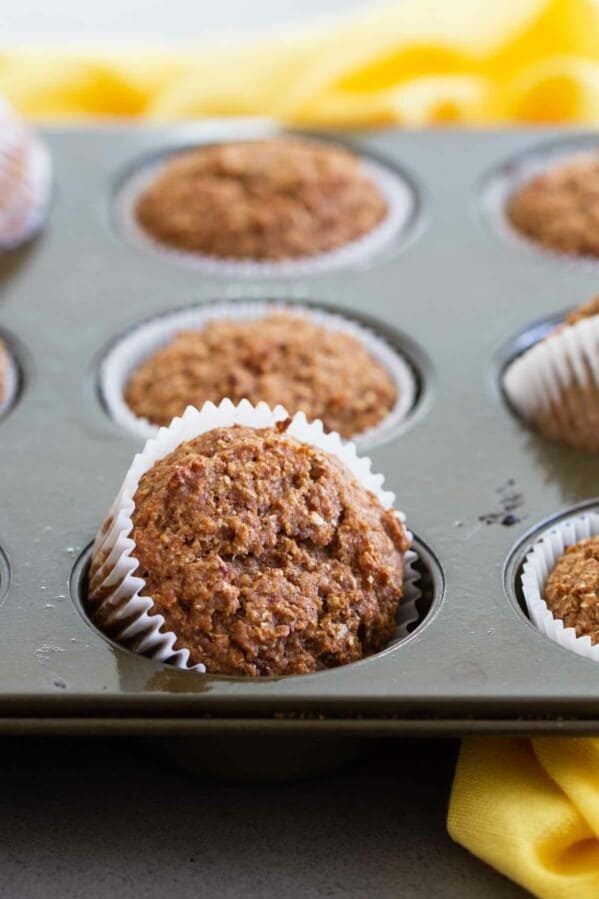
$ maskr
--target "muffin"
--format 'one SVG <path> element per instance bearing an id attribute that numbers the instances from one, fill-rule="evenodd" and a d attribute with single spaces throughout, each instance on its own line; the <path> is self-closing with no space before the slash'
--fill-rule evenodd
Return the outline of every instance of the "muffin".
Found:
<path id="1" fill-rule="evenodd" d="M 587 154 L 580 154 L 532 177 L 515 191 L 508 203 L 507 212 L 510 222 L 518 232 L 549 250 L 579 256 L 599 257 L 599 151 Z"/>
<path id="2" fill-rule="evenodd" d="M 558 558 L 547 580 L 544 592 L 545 601 L 554 618 L 562 620 L 566 628 L 575 628 L 576 637 L 589 636 L 593 645 L 599 642 L 599 534 L 567 547 L 565 553 Z"/>
<path id="3" fill-rule="evenodd" d="M 291 415 L 302 410 L 310 420 L 320 419 L 327 430 L 334 430 L 349 439 L 379 424 L 393 408 L 398 398 L 398 391 L 394 380 L 384 366 L 372 357 L 357 337 L 319 324 L 306 315 L 295 315 L 289 312 L 275 312 L 252 320 L 229 318 L 210 321 L 198 330 L 186 330 L 176 335 L 168 344 L 151 355 L 132 373 L 124 392 L 125 401 L 135 415 L 157 425 L 166 425 L 189 405 L 200 408 L 205 401 L 219 402 L 227 397 L 236 403 L 244 397 L 254 404 L 263 401 L 272 406 L 281 403 Z"/>
<path id="4" fill-rule="evenodd" d="M 188 410 L 183 421 L 165 431 L 137 457 L 95 544 L 88 607 L 97 625 L 119 640 L 118 631 L 141 642 L 141 652 L 169 637 L 171 642 L 160 658 L 184 653 L 185 667 L 201 665 L 208 673 L 249 676 L 298 674 L 319 671 L 359 660 L 383 648 L 394 636 L 399 605 L 404 592 L 404 562 L 410 541 L 402 520 L 380 488 L 380 480 L 334 453 L 292 435 L 295 426 L 309 433 L 310 426 L 290 419 L 277 422 L 267 408 L 223 404 L 218 409 Z M 207 418 L 228 419 L 230 409 L 234 420 L 272 421 L 265 427 L 236 424 L 205 429 L 196 425 Z M 157 621 L 162 631 L 160 639 L 148 632 Z M 333 435 L 323 435 L 320 441 L 334 445 Z M 179 435 L 198 432 L 195 437 L 179 440 Z"/>
<path id="5" fill-rule="evenodd" d="M 142 230 L 154 240 L 175 250 L 219 259 L 268 261 L 295 260 L 338 249 L 368 234 L 386 217 L 387 202 L 356 156 L 344 148 L 297 138 L 279 138 L 202 146 L 176 155 L 165 163 L 154 178 L 142 191 L 135 205 L 135 217 Z"/>
<path id="6" fill-rule="evenodd" d="M 29 240 L 40 228 L 44 219 L 49 199 L 50 185 L 50 159 L 45 147 L 34 133 L 30 131 L 8 104 L 0 97 L 0 251 L 12 249 Z"/>
<path id="7" fill-rule="evenodd" d="M 599 453 L 599 296 L 591 302 L 581 306 L 567 315 L 564 321 L 545 338 L 517 359 L 507 370 L 504 381 L 507 396 L 515 407 L 543 436 L 579 449 Z"/>

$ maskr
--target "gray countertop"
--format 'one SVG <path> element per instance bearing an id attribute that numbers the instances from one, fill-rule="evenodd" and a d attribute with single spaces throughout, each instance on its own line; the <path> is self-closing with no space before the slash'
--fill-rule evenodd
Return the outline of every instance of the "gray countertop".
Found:
<path id="1" fill-rule="evenodd" d="M 2 801 L 0 805 L 0 898 L 5 899 L 72 899 L 150 899 L 154 897 L 242 899 L 337 897 L 480 899 L 515 899 L 526 894 L 451 842 L 445 831 L 445 813 L 457 747 L 453 741 L 386 741 L 371 746 L 368 755 L 342 769 L 309 781 L 281 784 L 230 784 L 212 781 L 164 763 L 149 754 L 146 745 L 131 739 L 41 739 L 5 738 L 0 753 Z"/>

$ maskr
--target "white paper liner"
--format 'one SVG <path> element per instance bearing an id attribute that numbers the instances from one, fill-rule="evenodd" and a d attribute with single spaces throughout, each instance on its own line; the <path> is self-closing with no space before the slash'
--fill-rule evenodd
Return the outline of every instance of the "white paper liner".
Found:
<path id="1" fill-rule="evenodd" d="M 5 342 L 0 337 L 0 362 L 4 367 L 3 373 L 4 379 L 4 387 L 3 394 L 0 398 L 0 418 L 12 407 L 17 395 L 19 384 L 19 374 L 17 365 L 12 355 Z"/>
<path id="2" fill-rule="evenodd" d="M 573 385 L 589 387 L 591 379 L 599 392 L 599 316 L 593 316 L 565 326 L 533 346 L 510 365 L 504 374 L 504 388 L 509 401 L 520 415 L 529 421 L 533 419 L 536 413 L 549 409 L 552 402 L 560 401 L 563 390 Z"/>
<path id="3" fill-rule="evenodd" d="M 337 249 L 294 260 L 272 261 L 227 259 L 177 250 L 155 239 L 139 225 L 135 213 L 136 202 L 142 192 L 156 177 L 173 154 L 168 154 L 144 166 L 127 179 L 115 198 L 116 219 L 126 237 L 134 244 L 149 252 L 158 253 L 167 259 L 209 275 L 250 278 L 255 277 L 305 276 L 351 266 L 366 261 L 383 249 L 402 233 L 412 218 L 416 207 L 413 189 L 398 173 L 371 159 L 361 158 L 362 172 L 376 184 L 387 202 L 387 213 L 384 219 L 367 234 Z M 244 140 L 253 139 L 245 135 Z"/>
<path id="4" fill-rule="evenodd" d="M 259 429 L 271 426 L 289 417 L 282 405 L 271 410 L 264 402 L 254 406 L 244 399 L 236 406 L 224 399 L 218 406 L 208 402 L 199 410 L 189 406 L 181 418 L 175 418 L 168 428 L 162 428 L 136 456 L 97 536 L 93 548 L 90 596 L 101 594 L 102 600 L 90 612 L 92 619 L 100 612 L 106 628 L 117 642 L 136 652 L 183 669 L 205 670 L 203 664 L 190 666 L 188 649 L 175 649 L 176 634 L 162 630 L 166 620 L 159 614 L 149 615 L 153 605 L 152 598 L 140 596 L 146 582 L 134 574 L 138 564 L 132 554 L 136 546 L 130 536 L 133 526 L 134 498 L 141 476 L 158 461 L 173 451 L 179 444 L 216 428 L 240 425 Z M 308 423 L 302 412 L 293 417 L 286 433 L 300 441 L 317 447 L 335 456 L 345 465 L 364 488 L 372 492 L 386 509 L 393 508 L 394 494 L 383 489 L 383 476 L 372 472 L 370 459 L 357 456 L 354 444 L 342 441 L 337 433 L 325 433 L 320 421 Z M 419 576 L 413 566 L 417 555 L 411 550 L 406 553 L 404 595 L 400 604 L 397 631 L 392 643 L 407 634 L 409 625 L 419 618 L 416 604 L 421 594 L 416 584 Z M 397 515 L 405 522 L 405 516 L 398 510 Z"/>
<path id="5" fill-rule="evenodd" d="M 40 139 L 25 126 L 7 103 L 0 98 L 0 182 L 11 182 L 10 203 L 0 204 L 0 252 L 13 249 L 30 239 L 41 227 L 45 220 L 49 203 L 52 172 L 51 160 L 47 149 Z M 13 170 L 12 154 L 21 147 L 25 147 L 25 157 L 17 170 Z"/>
<path id="6" fill-rule="evenodd" d="M 537 540 L 527 555 L 522 572 L 521 581 L 523 593 L 529 614 L 536 627 L 544 634 L 559 645 L 594 661 L 599 661 L 599 645 L 592 645 L 590 636 L 577 637 L 574 627 L 565 627 L 562 619 L 554 618 L 543 597 L 546 582 L 557 561 L 564 553 L 567 547 L 573 545 L 582 540 L 599 534 L 599 513 L 589 512 L 568 519 L 552 526 Z"/>
<path id="7" fill-rule="evenodd" d="M 518 230 L 511 222 L 507 210 L 511 196 L 534 176 L 567 162 L 572 162 L 579 158 L 587 158 L 599 149 L 599 134 L 575 137 L 529 151 L 525 151 L 522 155 L 506 164 L 489 179 L 483 190 L 481 206 L 488 221 L 504 240 L 529 252 L 535 253 L 550 262 L 590 267 L 599 264 L 599 258 L 594 256 L 564 252 L 544 245 Z"/>
<path id="8" fill-rule="evenodd" d="M 136 416 L 126 403 L 123 394 L 130 376 L 146 358 L 168 343 L 180 332 L 186 330 L 201 330 L 209 322 L 226 319 L 252 321 L 271 314 L 282 313 L 306 317 L 318 325 L 350 335 L 359 340 L 371 356 L 384 366 L 395 383 L 397 394 L 396 404 L 379 424 L 354 437 L 354 441 L 361 449 L 383 440 L 405 420 L 415 403 L 417 390 L 415 374 L 407 361 L 383 339 L 374 334 L 371 330 L 343 316 L 304 306 L 262 301 L 232 301 L 228 303 L 216 303 L 168 313 L 141 324 L 119 341 L 103 360 L 100 370 L 100 383 L 104 402 L 111 417 L 119 424 L 143 439 L 148 439 L 158 433 L 158 427 L 144 418 Z"/>

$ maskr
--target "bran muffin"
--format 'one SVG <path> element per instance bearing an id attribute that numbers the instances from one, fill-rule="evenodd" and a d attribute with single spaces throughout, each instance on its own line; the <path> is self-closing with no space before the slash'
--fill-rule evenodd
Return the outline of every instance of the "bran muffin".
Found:
<path id="1" fill-rule="evenodd" d="M 167 425 L 189 405 L 200 408 L 206 400 L 217 404 L 226 397 L 236 403 L 244 397 L 254 404 L 264 400 L 271 408 L 280 402 L 291 415 L 303 410 L 309 420 L 322 419 L 325 429 L 336 431 L 348 439 L 378 425 L 394 407 L 399 395 L 394 380 L 384 366 L 371 356 L 357 337 L 319 324 L 305 315 L 295 315 L 289 312 L 275 312 L 259 318 L 246 320 L 224 318 L 208 322 L 199 330 L 184 330 L 142 363 L 131 375 L 124 392 L 125 401 L 135 415 L 157 425 Z"/>
<path id="2" fill-rule="evenodd" d="M 176 155 L 166 163 L 138 198 L 135 209 L 136 221 L 151 238 L 175 250 L 223 259 L 269 261 L 294 260 L 338 249 L 368 234 L 385 218 L 387 203 L 377 186 L 364 170 L 358 158 L 347 149 L 298 138 L 279 138 L 202 146 Z"/>
<path id="3" fill-rule="evenodd" d="M 141 595 L 152 598 L 154 612 L 165 616 L 165 629 L 177 635 L 176 649 L 189 649 L 191 664 L 203 663 L 210 673 L 257 676 L 309 673 L 355 661 L 383 648 L 395 634 L 397 609 L 403 592 L 403 564 L 410 540 L 399 517 L 362 486 L 337 457 L 285 434 L 288 421 L 260 430 L 241 426 L 214 429 L 183 443 L 141 475 L 134 497 L 132 557 L 139 563 L 135 573 L 146 581 Z"/>
<path id="4" fill-rule="evenodd" d="M 545 601 L 554 618 L 562 620 L 565 627 L 571 627 L 575 629 L 577 637 L 588 635 L 593 645 L 599 642 L 599 534 L 567 547 L 566 551 L 556 562 L 546 582 L 544 593 Z"/>
<path id="5" fill-rule="evenodd" d="M 508 203 L 507 211 L 510 222 L 519 232 L 547 249 L 576 256 L 599 256 L 599 151 L 587 154 L 580 154 L 565 162 L 559 163 L 545 171 L 535 175 L 515 191 Z"/>

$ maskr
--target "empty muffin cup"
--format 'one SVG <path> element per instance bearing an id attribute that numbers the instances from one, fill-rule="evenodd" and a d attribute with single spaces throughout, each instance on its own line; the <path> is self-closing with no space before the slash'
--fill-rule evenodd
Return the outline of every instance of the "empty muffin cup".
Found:
<path id="1" fill-rule="evenodd" d="M 137 246 L 207 274 L 237 277 L 308 275 L 363 263 L 397 239 L 414 217 L 416 206 L 414 191 L 407 181 L 389 168 L 373 159 L 360 157 L 341 146 L 303 138 L 276 136 L 266 140 L 259 138 L 196 146 L 171 153 L 143 166 L 125 181 L 115 198 L 116 221 L 125 236 Z M 194 158 L 205 156 L 205 165 L 200 158 L 197 172 Z M 264 159 L 253 157 L 263 152 Z"/>
<path id="2" fill-rule="evenodd" d="M 183 444 L 206 435 L 213 440 L 233 440 L 246 433 L 260 439 L 267 434 L 277 453 L 282 446 L 284 455 L 289 446 L 305 460 L 310 457 L 309 488 L 319 489 L 318 482 L 323 473 L 321 466 L 328 467 L 356 490 L 388 530 L 384 539 L 388 552 L 385 564 L 363 580 L 364 571 L 359 576 L 360 589 L 375 602 L 378 614 L 379 586 L 382 595 L 397 587 L 394 603 L 400 600 L 397 618 L 386 622 L 392 627 L 387 644 L 404 636 L 418 616 L 416 604 L 420 594 L 416 584 L 418 576 L 412 567 L 416 555 L 408 548 L 411 539 L 403 524 L 404 516 L 393 508 L 394 495 L 383 489 L 383 477 L 372 473 L 370 459 L 358 457 L 353 444 L 343 442 L 336 433 L 325 433 L 320 422 L 307 422 L 302 413 L 289 420 L 286 411 L 280 406 L 272 410 L 263 403 L 253 406 L 245 400 L 236 406 L 226 400 L 216 406 L 209 402 L 200 410 L 190 407 L 167 428 L 162 428 L 134 459 L 94 544 L 90 577 L 88 611 L 91 618 L 106 634 L 125 647 L 176 667 L 205 671 L 205 666 L 200 658 L 190 659 L 190 648 L 177 646 L 178 634 L 165 628 L 165 616 L 159 614 L 152 598 L 146 594 L 146 582 L 137 572 L 139 561 L 135 556 L 136 545 L 132 537 L 134 531 L 135 498 L 140 495 L 138 511 L 145 516 L 144 497 L 155 496 L 154 490 L 138 494 L 143 475 L 157 469 L 163 459 L 167 468 L 172 462 L 171 454 Z M 213 499 L 222 505 L 224 493 L 229 498 L 234 495 L 237 513 L 219 525 L 218 515 L 205 519 L 210 550 L 201 557 L 224 567 L 215 572 L 218 596 L 209 596 L 208 606 L 219 617 L 221 608 L 236 602 L 226 569 L 229 564 L 235 568 L 234 582 L 237 587 L 260 580 L 265 573 L 274 577 L 280 573 L 262 550 L 293 542 L 292 554 L 306 546 L 311 559 L 305 575 L 314 564 L 319 565 L 326 548 L 314 545 L 311 527 L 327 527 L 325 506 L 310 506 L 299 534 L 287 520 L 288 498 L 298 486 L 295 473 L 289 468 L 281 481 L 288 492 L 265 510 L 260 508 L 255 521 L 264 540 L 247 553 L 249 567 L 243 569 L 240 581 L 236 567 L 245 551 L 213 553 L 211 540 L 239 541 L 252 545 L 252 512 L 245 504 L 244 486 L 227 466 L 225 475 L 205 493 L 202 485 L 200 507 L 194 506 L 194 524 Z M 348 626 L 336 617 L 336 606 L 344 601 L 342 594 L 329 588 L 338 575 L 330 579 L 317 580 L 321 613 L 327 616 L 326 639 L 348 639 Z M 286 629 L 278 603 L 279 592 L 265 589 L 266 603 L 259 604 L 262 612 L 250 622 L 253 636 L 257 628 L 274 626 L 273 621 L 295 640 L 294 627 Z M 213 446 L 211 451 L 206 450 L 195 466 L 187 461 L 174 472 L 166 471 L 175 492 L 182 486 L 185 497 L 189 492 L 180 479 L 194 478 L 200 469 L 205 473 L 205 458 L 216 452 Z M 231 617 L 236 651 L 241 647 L 249 653 L 247 630 L 240 632 L 247 609 L 243 606 Z M 293 589 L 298 608 L 315 600 L 311 589 L 303 590 L 301 577 Z M 167 603 L 176 605 L 172 571 L 166 575 Z M 336 529 L 334 539 L 344 545 L 348 535 L 353 539 L 352 529 L 342 534 Z M 376 558 L 377 548 L 374 541 L 361 559 Z M 169 545 L 166 552 L 168 566 L 179 558 Z M 219 632 L 210 645 L 218 647 L 218 640 L 227 641 L 229 635 Z M 272 475 L 265 468 L 254 483 L 261 483 Z M 157 542 L 152 539 L 145 543 L 151 554 L 156 551 Z M 338 523 L 339 528 L 348 527 L 343 514 Z M 271 673 L 267 670 L 251 670 L 252 674 Z M 198 602 L 196 593 L 192 588 L 193 606 Z M 183 628 L 180 618 L 174 618 L 177 628 Z M 181 508 L 176 507 L 177 522 L 182 515 Z M 228 467 L 231 458 L 229 454 L 225 459 Z M 200 553 L 194 542 L 193 553 Z M 325 539 L 334 542 L 330 534 Z M 297 668 L 290 673 L 302 673 Z"/>
<path id="3" fill-rule="evenodd" d="M 339 334 L 358 342 L 365 352 L 365 361 L 370 360 L 377 369 L 377 383 L 384 378 L 384 409 L 378 391 L 374 391 L 374 398 L 381 406 L 377 419 L 359 433 L 348 433 L 336 417 L 329 429 L 342 430 L 346 439 L 353 439 L 362 448 L 385 440 L 405 421 L 416 401 L 417 385 L 415 373 L 409 362 L 384 339 L 354 320 L 315 308 L 258 301 L 210 304 L 166 314 L 144 323 L 132 330 L 107 353 L 100 367 L 100 385 L 104 403 L 113 420 L 145 440 L 157 433 L 158 425 L 139 415 L 129 406 L 125 396 L 133 374 L 158 351 L 171 344 L 180 333 L 201 331 L 212 323 L 251 323 L 274 316 L 292 316 L 330 334 Z M 245 394 L 246 385 L 243 381 L 236 386 L 237 399 L 246 398 L 253 402 L 264 400 L 273 405 L 286 402 L 274 387 L 272 366 L 268 364 L 269 389 L 267 397 L 255 386 L 256 395 Z M 182 414 L 187 403 L 199 406 L 207 399 L 217 403 L 231 392 L 233 386 L 229 385 L 213 396 L 205 387 L 199 400 L 188 394 L 180 409 L 172 406 L 173 414 Z M 327 390 L 334 385 L 327 384 L 319 396 L 319 414 L 314 416 L 327 420 L 325 413 Z M 365 404 L 364 395 L 345 402 L 343 415 L 349 416 L 352 402 Z M 294 408 L 289 404 L 289 412 L 309 411 L 308 406 Z M 374 419 L 374 409 L 368 409 L 364 419 Z M 295 376 L 290 373 L 287 387 L 293 385 Z M 300 372 L 303 381 L 302 389 L 308 390 L 304 374 Z M 278 378 L 284 378 L 287 372 L 280 372 Z M 318 373 L 319 382 L 323 376 L 321 368 Z M 220 355 L 215 352 L 215 366 Z M 352 352 L 349 344 L 345 352 Z M 306 350 L 312 352 L 312 344 Z"/>
<path id="4" fill-rule="evenodd" d="M 548 581 L 569 547 L 574 547 L 582 541 L 599 536 L 599 513 L 589 512 L 568 519 L 553 525 L 544 532 L 528 552 L 522 568 L 521 582 L 522 590 L 529 616 L 539 630 L 557 644 L 589 659 L 599 662 L 599 644 L 593 643 L 590 635 L 586 633 L 579 636 L 575 622 L 579 619 L 578 628 L 584 628 L 593 604 L 588 604 L 593 594 L 593 586 L 589 581 L 589 571 L 583 572 L 579 583 L 569 574 L 562 585 L 552 585 L 552 596 L 572 592 L 572 601 L 568 603 L 568 619 L 572 626 L 566 626 L 562 617 L 555 617 L 545 598 Z M 592 562 L 593 568 L 599 569 L 599 562 Z M 591 575 L 596 579 L 596 571 Z"/>

